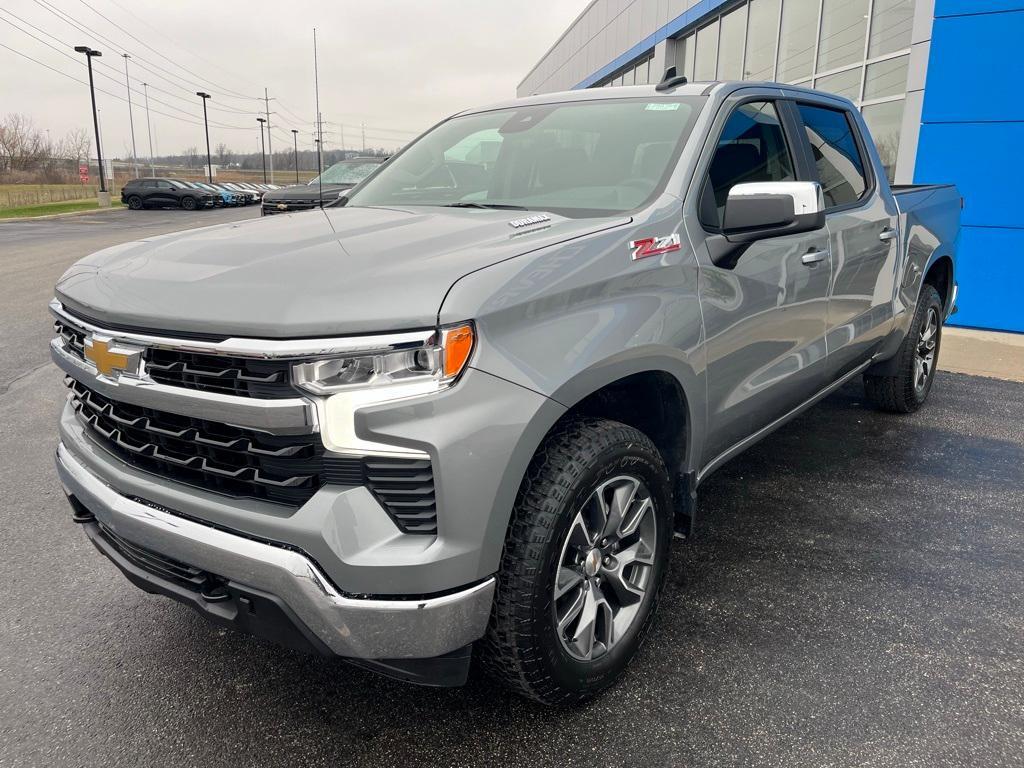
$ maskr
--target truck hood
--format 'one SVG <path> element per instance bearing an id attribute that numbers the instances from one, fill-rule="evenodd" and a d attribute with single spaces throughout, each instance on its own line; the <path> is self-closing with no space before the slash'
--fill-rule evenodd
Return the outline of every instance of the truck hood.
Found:
<path id="1" fill-rule="evenodd" d="M 378 332 L 433 327 L 440 307 L 449 287 L 465 274 L 518 255 L 628 223 L 629 217 L 570 219 L 550 214 L 550 221 L 516 228 L 510 222 L 533 214 L 527 212 L 423 207 L 404 209 L 352 207 L 275 216 L 148 238 L 99 251 L 75 264 L 58 280 L 57 297 L 70 309 L 102 323 L 161 331 L 272 338 L 294 338 Z"/>
<path id="2" fill-rule="evenodd" d="M 321 190 L 319 185 L 292 185 L 281 189 L 267 191 L 264 195 L 264 201 L 269 202 L 281 200 L 320 200 Z M 336 198 L 339 192 L 354 187 L 354 183 L 326 184 L 322 185 L 322 192 L 325 199 Z"/>

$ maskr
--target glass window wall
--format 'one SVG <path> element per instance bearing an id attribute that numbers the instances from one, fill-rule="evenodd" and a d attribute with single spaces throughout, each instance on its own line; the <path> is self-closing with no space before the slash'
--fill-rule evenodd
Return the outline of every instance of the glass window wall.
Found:
<path id="1" fill-rule="evenodd" d="M 778 66 L 776 79 L 781 82 L 794 82 L 812 74 L 819 10 L 819 0 L 784 0 L 779 45 Z"/>
<path id="2" fill-rule="evenodd" d="M 718 43 L 719 25 L 717 21 L 698 30 L 696 37 L 696 49 L 694 71 L 694 81 L 712 81 L 716 79 L 718 51 Z"/>
<path id="3" fill-rule="evenodd" d="M 772 80 L 774 75 L 776 48 L 778 38 L 780 6 L 781 0 L 751 0 L 748 6 L 749 15 L 745 57 L 744 75 L 742 79 L 753 80 Z"/>
<path id="4" fill-rule="evenodd" d="M 745 5 L 721 17 L 717 80 L 738 80 L 742 78 L 747 9 Z"/>

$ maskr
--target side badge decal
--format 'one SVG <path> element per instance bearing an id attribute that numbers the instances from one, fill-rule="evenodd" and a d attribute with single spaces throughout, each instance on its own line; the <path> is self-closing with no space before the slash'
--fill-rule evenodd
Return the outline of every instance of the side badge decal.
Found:
<path id="1" fill-rule="evenodd" d="M 654 237 L 638 239 L 629 243 L 629 247 L 633 249 L 632 257 L 634 261 L 645 258 L 681 250 L 681 240 L 678 232 L 664 237 Z"/>

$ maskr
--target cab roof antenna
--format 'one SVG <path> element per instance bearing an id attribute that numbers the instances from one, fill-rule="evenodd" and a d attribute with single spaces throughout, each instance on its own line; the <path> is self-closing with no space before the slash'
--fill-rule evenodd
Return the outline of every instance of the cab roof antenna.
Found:
<path id="1" fill-rule="evenodd" d="M 674 65 L 666 69 L 663 79 L 656 85 L 656 90 L 660 92 L 670 90 L 680 85 L 686 84 L 689 81 L 685 75 L 676 75 L 677 70 Z"/>

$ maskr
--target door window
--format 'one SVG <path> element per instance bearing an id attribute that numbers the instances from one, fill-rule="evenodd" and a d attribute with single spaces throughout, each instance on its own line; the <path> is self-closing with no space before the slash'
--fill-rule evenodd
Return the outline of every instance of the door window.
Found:
<path id="1" fill-rule="evenodd" d="M 743 183 L 795 180 L 794 165 L 775 105 L 771 102 L 751 102 L 740 106 L 731 114 L 721 134 L 702 192 L 700 218 L 702 225 L 716 230 L 720 225 L 729 191 L 733 186 Z"/>
<path id="2" fill-rule="evenodd" d="M 799 104 L 798 108 L 803 121 L 821 183 L 827 208 L 836 207 L 854 203 L 860 199 L 868 188 L 864 162 L 853 131 L 853 124 L 845 111 L 803 104 Z"/>

